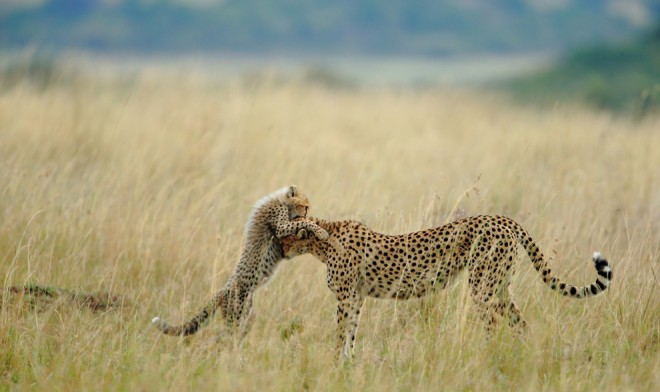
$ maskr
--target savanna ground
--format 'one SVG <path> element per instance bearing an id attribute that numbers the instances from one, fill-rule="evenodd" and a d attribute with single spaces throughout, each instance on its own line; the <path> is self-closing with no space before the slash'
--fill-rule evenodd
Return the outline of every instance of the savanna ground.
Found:
<path id="1" fill-rule="evenodd" d="M 115 293 L 127 299 L 124 308 L 99 313 L 64 303 L 35 308 L 4 295 L 0 312 L 0 384 L 4 390 L 376 390 L 660 390 L 660 300 L 658 288 L 660 237 L 660 118 L 650 117 L 637 121 L 560 105 L 537 109 L 520 109 L 497 97 L 457 91 L 335 90 L 291 82 L 282 84 L 267 79 L 223 84 L 188 75 L 164 77 L 147 73 L 131 80 L 88 79 L 39 88 L 20 83 L 0 92 L 0 273 L 4 286 L 32 283 Z M 185 340 L 161 335 L 149 323 L 156 314 L 176 323 L 193 315 L 224 282 L 237 262 L 244 224 L 254 200 L 292 182 L 311 197 L 311 215 L 331 219 L 355 218 L 382 232 L 399 233 L 436 226 L 462 214 L 505 214 L 522 223 L 550 256 L 555 274 L 574 284 L 592 283 L 596 277 L 590 257 L 595 249 L 607 256 L 615 270 L 612 287 L 602 296 L 581 301 L 562 298 L 543 285 L 526 256 L 520 258 L 512 289 L 530 329 L 521 341 L 503 327 L 489 340 L 472 308 L 464 280 L 426 299 L 406 302 L 367 300 L 358 335 L 355 360 L 337 367 L 334 360 L 334 298 L 325 285 L 324 266 L 309 255 L 283 262 L 270 284 L 256 293 L 256 321 L 242 348 L 215 341 L 223 330 L 219 317 L 197 335 Z"/>

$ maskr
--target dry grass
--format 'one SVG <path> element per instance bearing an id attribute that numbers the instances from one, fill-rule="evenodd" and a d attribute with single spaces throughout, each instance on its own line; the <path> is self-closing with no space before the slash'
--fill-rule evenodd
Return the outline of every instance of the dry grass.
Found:
<path id="1" fill-rule="evenodd" d="M 195 77 L 165 79 L 146 73 L 132 84 L 89 81 L 37 91 L 21 84 L 0 93 L 0 273 L 6 286 L 29 282 L 120 293 L 133 300 L 127 309 L 99 314 L 62 304 L 38 313 L 5 299 L 0 314 L 0 385 L 5 389 L 101 390 L 511 390 L 660 390 L 660 304 L 658 286 L 660 239 L 660 118 L 634 122 L 568 107 L 526 112 L 491 97 L 459 92 L 333 91 L 291 83 L 282 86 L 266 81 L 218 86 Z M 308 255 L 283 263 L 270 285 L 256 294 L 256 323 L 241 350 L 215 341 L 222 324 L 217 320 L 189 341 L 162 336 L 148 323 L 155 314 L 176 322 L 192 315 L 224 281 L 237 261 L 243 227 L 252 203 L 264 194 L 294 182 L 312 198 L 311 215 L 331 219 L 357 218 L 381 232 L 399 233 L 442 224 L 458 209 L 468 214 L 507 214 L 525 225 L 548 255 L 556 251 L 553 270 L 567 281 L 578 284 L 591 283 L 595 277 L 589 255 L 597 249 L 609 258 L 614 270 L 613 286 L 604 296 L 583 301 L 561 298 L 544 286 L 523 257 L 512 290 L 531 328 L 523 342 L 513 338 L 505 327 L 488 341 L 465 293 L 464 283 L 420 301 L 401 302 L 368 300 L 358 336 L 356 359 L 348 366 L 336 366 L 333 359 L 334 299 L 324 283 L 324 267 Z"/>

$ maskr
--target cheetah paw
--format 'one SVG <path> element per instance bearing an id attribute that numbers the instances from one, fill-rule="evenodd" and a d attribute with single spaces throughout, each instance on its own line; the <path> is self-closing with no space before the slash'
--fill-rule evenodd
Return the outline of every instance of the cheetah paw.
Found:
<path id="1" fill-rule="evenodd" d="M 327 241 L 329 237 L 329 235 L 327 231 L 323 229 L 321 229 L 321 230 L 315 233 L 316 238 L 322 241 Z"/>

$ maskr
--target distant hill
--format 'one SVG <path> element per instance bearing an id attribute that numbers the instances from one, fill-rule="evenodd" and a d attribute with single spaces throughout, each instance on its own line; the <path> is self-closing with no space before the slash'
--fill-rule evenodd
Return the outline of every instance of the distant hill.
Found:
<path id="1" fill-rule="evenodd" d="M 660 112 L 660 23 L 653 31 L 640 39 L 629 43 L 594 47 L 577 51 L 568 55 L 559 63 L 550 69 L 539 73 L 510 81 L 506 86 L 521 100 L 545 103 L 561 100 L 580 101 L 597 108 L 642 115 L 652 112 Z"/>
<path id="2" fill-rule="evenodd" d="M 505 0 L 491 1 L 469 0 L 230 0 L 15 0 L 0 4 L 0 48 L 19 48 L 27 45 L 51 49 L 74 47 L 102 51 L 198 52 L 206 51 L 271 52 L 301 52 L 381 54 L 445 55 L 469 52 L 498 52 L 562 50 L 597 43 L 623 39 L 637 33 L 660 15 L 660 3 L 656 0 Z"/>

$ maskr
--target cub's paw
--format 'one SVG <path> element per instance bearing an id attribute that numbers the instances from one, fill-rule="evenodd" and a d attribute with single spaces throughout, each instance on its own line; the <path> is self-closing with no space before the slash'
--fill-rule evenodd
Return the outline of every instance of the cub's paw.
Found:
<path id="1" fill-rule="evenodd" d="M 296 238 L 300 240 L 305 239 L 307 238 L 307 234 L 308 234 L 306 229 L 300 229 L 296 234 Z"/>
<path id="2" fill-rule="evenodd" d="M 315 235 L 318 240 L 324 241 L 328 240 L 329 236 L 328 232 L 327 231 L 323 229 L 319 229 L 319 230 L 315 232 Z"/>

